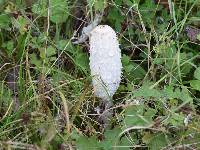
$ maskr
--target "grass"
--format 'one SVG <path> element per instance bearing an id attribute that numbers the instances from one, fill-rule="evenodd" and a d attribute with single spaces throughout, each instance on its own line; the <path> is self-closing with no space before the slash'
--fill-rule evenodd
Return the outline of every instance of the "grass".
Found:
<path id="1" fill-rule="evenodd" d="M 200 149 L 200 136 L 199 113 L 200 87 L 199 38 L 200 33 L 199 26 L 199 0 L 172 0 L 156 2 L 148 0 L 89 0 L 85 1 L 57 0 L 52 1 L 46 0 L 22 0 L 11 1 L 0 0 L 0 150 L 20 149 L 38 150 L 53 149 L 78 149 L 82 150 L 93 149 L 105 150 L 114 149 L 145 149 L 155 150 L 176 149 Z M 122 53 L 123 74 L 120 86 L 113 98 L 113 106 L 114 114 L 108 128 L 104 129 L 98 121 L 100 100 L 94 96 L 91 80 L 89 65 L 89 43 L 74 45 L 71 41 L 76 36 L 80 36 L 81 29 L 89 24 L 98 12 L 104 13 L 100 24 L 109 24 L 117 33 Z M 190 27 L 188 31 L 184 31 L 186 27 Z M 191 33 L 193 40 L 189 35 Z"/>

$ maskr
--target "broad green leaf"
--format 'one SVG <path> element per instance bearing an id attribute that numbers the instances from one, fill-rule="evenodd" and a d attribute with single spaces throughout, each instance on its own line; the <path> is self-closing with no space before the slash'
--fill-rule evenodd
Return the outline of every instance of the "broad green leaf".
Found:
<path id="1" fill-rule="evenodd" d="M 13 93 L 4 83 L 5 82 L 1 82 L 0 85 L 0 99 L 1 99 L 0 103 L 1 109 L 4 105 L 4 107 L 8 107 L 11 101 L 12 101 L 12 97 Z"/>
<path id="2" fill-rule="evenodd" d="M 163 95 L 166 96 L 167 96 L 168 100 L 169 99 L 177 98 L 177 97 L 174 91 L 174 87 L 172 86 L 166 86 L 163 91 Z"/>
<path id="3" fill-rule="evenodd" d="M 49 61 L 52 62 L 56 61 L 57 57 L 51 57 L 50 56 Z"/>
<path id="4" fill-rule="evenodd" d="M 42 66 L 42 61 L 38 59 L 35 53 L 31 54 L 30 55 L 30 60 L 31 64 L 34 64 L 37 68 L 38 66 L 38 68 Z"/>
<path id="5" fill-rule="evenodd" d="M 189 94 L 187 89 L 183 87 L 184 88 L 175 88 L 172 86 L 168 86 L 166 87 L 165 87 L 163 92 L 163 96 L 168 98 L 169 99 L 179 99 L 183 101 L 192 101 L 192 99 L 190 95 Z"/>
<path id="6" fill-rule="evenodd" d="M 133 81 L 135 82 L 139 81 L 139 80 L 144 78 L 146 74 L 146 71 L 139 65 L 133 62 L 131 62 L 129 56 L 125 55 L 123 55 L 122 60 L 123 67 L 125 72 L 125 76 L 127 77 L 129 81 Z"/>
<path id="7" fill-rule="evenodd" d="M 137 143 L 137 137 L 135 133 L 134 132 L 129 134 L 129 137 L 125 136 L 123 136 L 119 137 L 119 136 L 122 131 L 122 129 L 118 127 L 113 128 L 115 129 L 110 130 L 106 130 L 104 135 L 105 137 L 103 141 L 101 142 L 100 143 L 101 148 L 104 148 L 101 150 L 114 150 L 112 149 L 121 150 L 130 150 L 130 148 L 133 144 Z"/>
<path id="8" fill-rule="evenodd" d="M 181 91 L 180 99 L 185 102 L 188 101 L 188 102 L 192 102 L 193 99 L 192 98 L 189 93 L 188 89 L 185 87 L 183 87 Z"/>
<path id="9" fill-rule="evenodd" d="M 122 6 L 122 0 L 115 0 L 115 4 L 120 6 L 121 4 Z"/>
<path id="10" fill-rule="evenodd" d="M 51 15 L 50 20 L 55 23 L 61 23 L 65 22 L 69 15 L 68 13 L 69 13 L 67 1 L 65 0 L 55 0 L 51 1 Z"/>
<path id="11" fill-rule="evenodd" d="M 57 48 L 61 51 L 63 51 L 64 50 L 69 52 L 73 54 L 74 53 L 76 53 L 76 51 L 73 47 L 70 41 L 68 40 L 61 40 L 57 42 Z"/>
<path id="12" fill-rule="evenodd" d="M 123 54 L 122 58 L 122 62 L 123 66 L 124 66 L 128 65 L 130 61 L 130 57 L 124 54 Z"/>
<path id="13" fill-rule="evenodd" d="M 103 11 L 106 6 L 107 2 L 107 0 L 87 0 L 88 6 L 89 6 L 89 10 L 92 11 L 93 7 L 95 7 L 93 8 L 97 11 Z"/>
<path id="14" fill-rule="evenodd" d="M 39 15 L 44 16 L 46 17 L 47 15 L 47 0 L 38 0 L 32 7 L 32 12 Z"/>
<path id="15" fill-rule="evenodd" d="M 87 0 L 88 5 L 89 7 L 90 12 L 91 11 L 95 3 L 95 0 Z"/>
<path id="16" fill-rule="evenodd" d="M 106 5 L 106 0 L 95 0 L 94 7 L 95 5 L 95 10 L 99 11 L 103 11 Z"/>
<path id="17" fill-rule="evenodd" d="M 121 29 L 121 23 L 124 21 L 125 17 L 121 15 L 120 11 L 119 10 L 115 8 L 111 8 L 109 12 L 108 18 L 110 22 L 114 25 L 115 25 L 116 32 L 117 31 L 119 31 L 120 33 Z"/>
<path id="18" fill-rule="evenodd" d="M 6 51 L 9 56 L 11 56 L 14 49 L 14 42 L 12 41 L 8 41 L 4 43 L 3 42 L 2 47 L 6 48 Z"/>
<path id="19" fill-rule="evenodd" d="M 136 126 L 145 126 L 145 127 L 151 124 L 152 122 L 152 115 L 154 115 L 152 111 L 151 113 L 150 110 L 148 113 L 144 114 L 144 107 L 141 105 L 134 105 L 136 106 L 131 106 L 126 109 L 125 111 L 124 122 L 124 127 L 122 128 L 126 129 L 127 127 Z"/>
<path id="20" fill-rule="evenodd" d="M 123 136 L 122 139 L 121 137 L 119 142 L 116 146 L 116 150 L 130 150 L 130 148 L 131 148 L 133 144 L 136 144 L 134 143 L 138 141 L 137 140 L 136 136 L 134 140 L 132 136 L 130 138 L 129 136 L 129 140 L 127 136 Z M 130 135 L 132 135 L 131 133 Z"/>
<path id="21" fill-rule="evenodd" d="M 2 5 L 5 1 L 6 0 L 0 0 L 0 5 Z"/>
<path id="22" fill-rule="evenodd" d="M 133 62 L 129 62 L 131 63 L 123 69 L 132 69 L 128 71 L 130 72 L 127 72 L 127 76 L 130 81 L 135 81 L 136 82 L 144 78 L 146 74 L 146 72 L 143 68 L 143 67 L 140 66 L 140 65 Z"/>
<path id="23" fill-rule="evenodd" d="M 22 34 L 17 37 L 18 40 L 17 41 L 16 54 L 17 52 L 16 57 L 16 61 L 20 61 L 24 55 L 25 46 L 26 44 L 27 34 L 25 33 L 26 34 Z"/>
<path id="24" fill-rule="evenodd" d="M 162 95 L 159 90 L 155 89 L 151 89 L 149 84 L 146 83 L 136 91 L 134 91 L 134 97 L 144 97 L 145 98 L 154 97 L 158 98 L 162 96 Z"/>
<path id="25" fill-rule="evenodd" d="M 149 0 L 147 0 L 141 5 L 139 5 L 139 9 L 142 16 L 143 21 L 146 23 L 148 24 L 146 25 L 150 25 L 152 24 L 152 20 L 154 20 L 155 14 L 154 12 L 158 9 L 156 5 L 153 1 Z"/>
<path id="26" fill-rule="evenodd" d="M 196 90 L 200 91 L 200 80 L 191 80 L 190 83 L 191 87 L 195 89 Z"/>
<path id="27" fill-rule="evenodd" d="M 193 65 L 192 67 L 191 63 L 186 63 L 182 66 L 181 67 L 181 73 L 182 77 L 187 77 L 187 74 L 188 76 L 193 68 Z"/>
<path id="28" fill-rule="evenodd" d="M 157 110 L 152 108 L 149 108 L 145 111 L 144 116 L 146 119 L 147 120 L 150 122 L 154 121 L 153 120 L 153 118 L 157 112 Z"/>
<path id="29" fill-rule="evenodd" d="M 50 46 L 48 48 L 47 46 L 46 53 L 45 55 L 45 48 L 41 48 L 39 49 L 40 53 L 40 57 L 43 59 L 47 58 L 45 57 L 49 58 L 54 55 L 56 54 L 56 49 L 54 47 Z"/>
<path id="30" fill-rule="evenodd" d="M 134 69 L 134 65 L 132 64 L 128 64 L 128 65 L 124 67 L 125 72 L 129 73 Z"/>
<path id="31" fill-rule="evenodd" d="M 46 48 L 41 47 L 43 48 L 39 48 L 40 54 L 40 58 L 45 59 L 46 58 L 45 49 Z"/>
<path id="32" fill-rule="evenodd" d="M 8 29 L 11 22 L 10 17 L 8 15 L 4 14 L 0 14 L 0 29 Z"/>
<path id="33" fill-rule="evenodd" d="M 155 58 L 153 61 L 154 64 L 159 64 L 160 65 L 164 63 L 166 61 L 162 58 Z"/>
<path id="34" fill-rule="evenodd" d="M 140 1 L 141 0 L 123 0 L 128 6 L 133 7 L 134 5 L 138 5 Z"/>
<path id="35" fill-rule="evenodd" d="M 199 35 L 198 33 L 197 38 L 200 42 L 200 34 Z"/>
<path id="36" fill-rule="evenodd" d="M 105 148 L 103 149 L 106 150 L 110 150 L 114 149 L 112 148 L 116 143 L 117 145 L 119 141 L 117 140 L 121 140 L 119 138 L 119 136 L 122 131 L 120 128 L 117 127 L 111 130 L 107 130 L 104 135 L 105 135 L 105 139 L 101 142 L 101 147 Z"/>
<path id="37" fill-rule="evenodd" d="M 143 142 L 145 143 L 149 146 L 150 150 L 159 150 L 166 146 L 167 146 L 168 142 L 167 136 L 165 134 L 161 133 L 153 133 L 155 134 L 150 133 L 146 133 L 143 138 Z"/>
<path id="38" fill-rule="evenodd" d="M 87 55 L 87 54 L 81 52 L 79 53 L 75 56 L 75 61 L 76 65 L 80 67 L 82 71 L 86 72 L 89 68 L 89 59 Z"/>
<path id="39" fill-rule="evenodd" d="M 21 34 L 25 34 L 23 33 L 27 32 L 27 28 L 28 30 L 27 26 L 29 23 L 27 19 L 21 16 L 20 15 L 17 19 L 13 19 L 13 23 L 16 28 L 18 29 Z"/>
<path id="40" fill-rule="evenodd" d="M 145 0 L 145 1 L 140 7 L 141 11 L 146 11 L 147 14 L 149 11 L 156 11 L 157 6 L 158 7 L 155 3 L 155 2 L 147 0 Z M 138 2 L 137 1 L 139 0 L 134 0 L 137 4 Z M 148 17 L 148 16 L 149 15 L 145 16 Z"/>
<path id="41" fill-rule="evenodd" d="M 47 48 L 46 55 L 48 57 L 50 57 L 56 54 L 56 49 L 54 47 L 50 46 Z"/>
<path id="42" fill-rule="evenodd" d="M 179 113 L 181 114 L 177 113 L 173 113 L 170 117 L 168 121 L 168 123 L 172 124 L 174 126 L 178 127 L 179 126 L 183 126 L 184 121 L 184 117 L 185 118 L 183 114 Z"/>
<path id="43" fill-rule="evenodd" d="M 100 150 L 100 147 L 98 146 L 98 142 L 95 137 L 91 137 L 89 138 L 85 136 L 81 136 L 76 140 L 77 148 L 80 150 Z"/>
<path id="44" fill-rule="evenodd" d="M 65 22 L 69 15 L 68 4 L 66 0 L 53 0 L 52 2 L 51 0 L 50 7 L 50 20 L 55 23 L 61 23 Z M 48 1 L 46 0 L 41 0 L 43 1 L 38 1 L 33 5 L 32 10 L 34 13 L 39 15 L 47 17 L 48 13 L 48 6 L 47 8 Z"/>
<path id="45" fill-rule="evenodd" d="M 200 80 L 200 67 L 199 67 L 195 70 L 194 75 L 194 77 L 199 80 Z"/>

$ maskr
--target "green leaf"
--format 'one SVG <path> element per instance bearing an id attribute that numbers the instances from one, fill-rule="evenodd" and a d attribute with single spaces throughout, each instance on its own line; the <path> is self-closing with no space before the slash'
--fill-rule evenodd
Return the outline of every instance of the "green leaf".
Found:
<path id="1" fill-rule="evenodd" d="M 11 20 L 9 16 L 5 14 L 0 14 L 0 29 L 8 29 L 11 22 Z"/>
<path id="2" fill-rule="evenodd" d="M 46 55 L 48 57 L 50 57 L 56 54 L 56 49 L 54 47 L 50 46 L 47 48 Z"/>
<path id="3" fill-rule="evenodd" d="M 91 137 L 89 138 L 84 136 L 80 136 L 77 140 L 76 142 L 77 146 L 78 149 L 83 150 L 99 150 L 97 149 L 101 150 L 100 149 L 98 145 L 98 142 L 95 137 Z"/>
<path id="4" fill-rule="evenodd" d="M 49 61 L 52 62 L 56 61 L 57 57 L 51 57 L 50 56 Z"/>
<path id="5" fill-rule="evenodd" d="M 194 75 L 194 77 L 199 80 L 200 80 L 200 67 L 199 67 L 195 70 Z"/>
<path id="6" fill-rule="evenodd" d="M 40 0 L 38 1 L 34 4 L 32 8 L 32 12 L 39 15 L 44 16 L 46 17 L 47 15 L 47 0 L 41 0 L 43 1 Z"/>
<path id="7" fill-rule="evenodd" d="M 124 21 L 125 17 L 121 15 L 120 11 L 119 10 L 115 8 L 111 8 L 111 10 L 109 12 L 108 18 L 111 22 L 111 23 L 115 25 L 116 32 L 117 31 L 121 31 L 121 23 Z"/>
<path id="8" fill-rule="evenodd" d="M 61 23 L 65 22 L 69 15 L 68 13 L 69 9 L 68 11 L 68 5 L 66 0 L 54 0 L 52 1 L 51 2 L 51 15 L 50 20 L 55 23 Z"/>
<path id="9" fill-rule="evenodd" d="M 198 33 L 197 38 L 200 42 L 200 34 L 199 35 Z"/>
<path id="10" fill-rule="evenodd" d="M 73 54 L 74 53 L 76 53 L 76 51 L 73 47 L 70 41 L 68 40 L 61 40 L 57 42 L 57 48 L 62 51 L 64 50 L 69 52 Z"/>
<path id="11" fill-rule="evenodd" d="M 0 85 L 0 100 L 1 98 L 0 104 L 1 108 L 3 108 L 2 106 L 6 107 L 4 108 L 8 107 L 9 107 L 10 102 L 12 101 L 12 97 L 13 93 L 4 83 L 5 82 L 1 82 Z M 4 109 L 0 109 L 2 110 Z"/>
<path id="12" fill-rule="evenodd" d="M 125 121 L 124 128 L 125 128 L 133 126 L 145 126 L 145 127 L 151 124 L 152 122 L 152 118 L 154 115 L 156 113 L 152 111 L 154 110 L 149 110 L 148 112 L 144 113 L 144 106 L 142 105 L 134 105 L 136 106 L 132 106 L 128 107 L 125 111 L 125 112 L 124 116 L 125 114 L 124 123 Z"/>
<path id="13" fill-rule="evenodd" d="M 186 87 L 182 87 L 181 94 L 180 95 L 180 99 L 184 102 L 188 102 L 186 101 L 191 102 L 192 102 L 193 99 L 192 98 L 189 93 L 188 89 Z"/>
<path id="14" fill-rule="evenodd" d="M 187 89 L 183 87 L 181 88 L 175 88 L 172 86 L 168 86 L 166 87 L 165 87 L 163 92 L 163 96 L 168 98 L 169 99 L 179 99 L 183 101 L 192 101 L 192 99 L 190 95 L 189 94 Z"/>
<path id="15" fill-rule="evenodd" d="M 42 66 L 42 61 L 38 59 L 35 53 L 31 54 L 30 55 L 30 60 L 31 64 L 32 64 L 39 68 L 40 67 Z"/>
<path id="16" fill-rule="evenodd" d="M 118 144 L 117 145 L 116 150 L 130 150 L 130 148 L 133 144 L 133 140 L 134 142 L 138 140 L 137 139 L 133 139 L 132 135 L 129 139 L 127 136 L 122 136 L 124 137 L 120 138 L 120 140 Z M 133 134 L 128 134 L 131 135 Z"/>
<path id="17" fill-rule="evenodd" d="M 157 110 L 152 108 L 148 108 L 145 112 L 144 115 L 147 121 L 148 120 L 150 122 L 154 121 L 153 120 L 153 118 L 157 112 Z"/>
<path id="18" fill-rule="evenodd" d="M 13 23 L 15 27 L 19 30 L 20 33 L 23 34 L 26 32 L 27 32 L 27 26 L 29 23 L 27 19 L 21 16 L 20 15 L 17 19 L 13 19 Z"/>
<path id="19" fill-rule="evenodd" d="M 136 136 L 134 138 L 135 133 L 131 133 L 129 134 L 131 137 L 131 142 L 130 139 L 126 137 L 128 136 L 124 136 L 120 137 L 119 136 L 122 131 L 122 129 L 118 127 L 113 128 L 115 129 L 110 130 L 106 130 L 105 135 L 104 133 L 105 138 L 104 139 L 100 144 L 101 148 L 104 150 L 114 150 L 112 149 L 121 150 L 130 150 L 130 148 L 133 144 L 133 140 L 135 142 L 137 141 Z"/>
<path id="20" fill-rule="evenodd" d="M 93 5 L 94 7 L 95 0 L 87 0 L 87 1 L 89 8 L 90 13 L 93 9 Z"/>
<path id="21" fill-rule="evenodd" d="M 40 57 L 43 59 L 46 59 L 46 57 L 49 58 L 56 54 L 56 49 L 54 47 L 51 46 L 47 47 L 46 52 L 46 55 L 45 53 L 45 48 L 41 48 L 39 49 L 40 53 Z"/>
<path id="22" fill-rule="evenodd" d="M 27 34 L 22 34 L 17 37 L 18 38 L 17 42 L 18 41 L 16 49 L 16 53 L 17 53 L 16 57 L 16 61 L 20 61 L 24 55 L 24 53 L 26 42 Z"/>
<path id="23" fill-rule="evenodd" d="M 145 98 L 154 97 L 158 98 L 162 96 L 159 90 L 155 89 L 151 89 L 149 84 L 147 83 L 146 82 L 143 86 L 136 91 L 134 93 L 134 97 L 144 97 Z"/>
<path id="24" fill-rule="evenodd" d="M 122 0 L 115 0 L 115 4 L 120 6 L 121 4 L 122 6 Z"/>
<path id="25" fill-rule="evenodd" d="M 130 61 L 130 57 L 124 54 L 123 54 L 122 58 L 122 62 L 123 66 L 128 65 Z"/>
<path id="26" fill-rule="evenodd" d="M 188 63 L 186 63 L 182 66 L 181 67 L 181 74 L 184 78 L 185 77 L 190 74 L 190 73 L 193 68 L 193 66 L 191 64 L 192 62 Z"/>
<path id="27" fill-rule="evenodd" d="M 89 60 L 88 55 L 82 52 L 79 52 L 75 57 L 75 61 L 76 65 L 80 67 L 83 72 L 84 70 L 85 74 L 88 69 L 89 71 Z"/>
<path id="28" fill-rule="evenodd" d="M 39 48 L 40 54 L 40 58 L 45 59 L 46 58 L 45 49 L 46 48 L 41 47 L 43 48 Z"/>
<path id="29" fill-rule="evenodd" d="M 160 58 L 155 58 L 153 61 L 154 65 L 155 64 L 161 65 L 164 61 L 164 59 Z"/>
<path id="30" fill-rule="evenodd" d="M 6 1 L 4 0 L 0 0 L 0 6 L 4 4 L 3 3 Z"/>
<path id="31" fill-rule="evenodd" d="M 139 5 L 140 6 L 139 9 L 141 13 L 143 21 L 149 25 L 153 24 L 152 23 L 152 20 L 154 20 L 155 15 L 154 11 L 157 10 L 157 7 L 154 2 L 150 0 L 146 0 L 141 6 Z"/>
<path id="32" fill-rule="evenodd" d="M 68 4 L 66 0 L 53 0 L 52 2 L 51 0 L 50 7 L 50 20 L 55 23 L 61 23 L 65 22 L 69 15 Z M 48 4 L 47 0 L 41 0 L 43 1 L 39 1 L 34 4 L 32 8 L 32 11 L 36 14 L 47 17 L 48 13 L 48 9 L 47 4 Z"/>
<path id="33" fill-rule="evenodd" d="M 159 150 L 166 146 L 167 146 L 168 142 L 168 140 L 165 134 L 161 133 L 156 133 L 154 134 L 148 133 L 147 132 L 143 138 L 143 142 L 147 144 L 149 146 L 150 150 Z"/>
<path id="34" fill-rule="evenodd" d="M 3 42 L 2 47 L 6 48 L 7 51 L 6 51 L 9 56 L 11 56 L 14 49 L 14 42 L 12 41 L 8 41 L 4 43 Z"/>
<path id="35" fill-rule="evenodd" d="M 163 91 L 165 97 L 166 95 L 168 99 L 170 99 L 177 98 L 177 97 L 174 91 L 174 87 L 172 86 L 166 86 Z"/>
<path id="36" fill-rule="evenodd" d="M 158 7 L 155 3 L 155 2 L 147 0 L 145 0 L 145 1 L 140 7 L 140 8 L 142 11 L 146 11 L 147 14 L 149 11 L 156 11 L 154 10 Z M 133 0 L 137 2 L 135 3 L 138 3 L 138 0 Z M 145 16 L 148 17 L 148 16 L 149 15 Z"/>
<path id="37" fill-rule="evenodd" d="M 125 71 L 125 76 L 129 79 L 127 80 L 136 82 L 139 81 L 139 80 L 144 78 L 146 74 L 146 71 L 139 65 L 133 62 L 131 62 L 129 56 L 125 55 L 123 55 L 122 60 L 123 67 Z"/>
<path id="38" fill-rule="evenodd" d="M 122 131 L 120 128 L 117 127 L 111 130 L 107 130 L 104 135 L 105 135 L 105 139 L 101 142 L 101 147 L 102 147 L 106 150 L 110 150 L 114 149 L 112 147 L 116 144 L 118 143 L 119 137 L 119 136 Z"/>
<path id="39" fill-rule="evenodd" d="M 169 123 L 170 123 L 174 126 L 178 127 L 179 126 L 183 126 L 184 124 L 183 125 L 184 121 L 184 117 L 185 118 L 183 114 L 179 113 L 181 114 L 177 113 L 173 113 L 169 119 Z"/>
<path id="40" fill-rule="evenodd" d="M 123 0 L 125 4 L 126 3 L 128 6 L 133 7 L 134 5 L 138 5 L 140 1 L 141 0 Z"/>
<path id="41" fill-rule="evenodd" d="M 95 10 L 99 11 L 103 11 L 106 5 L 106 0 L 95 0 L 95 3 L 94 4 Z"/>
<path id="42" fill-rule="evenodd" d="M 128 64 L 128 65 L 124 67 L 125 72 L 129 73 L 134 69 L 134 65 L 132 64 Z"/>
<path id="43" fill-rule="evenodd" d="M 195 89 L 196 90 L 200 91 L 200 80 L 191 80 L 190 83 L 191 87 Z"/>

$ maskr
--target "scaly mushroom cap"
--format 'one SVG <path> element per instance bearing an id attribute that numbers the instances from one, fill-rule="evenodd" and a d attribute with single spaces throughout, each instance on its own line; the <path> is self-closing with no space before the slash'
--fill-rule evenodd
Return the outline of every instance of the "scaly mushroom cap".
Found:
<path id="1" fill-rule="evenodd" d="M 110 100 L 118 88 L 121 80 L 121 71 L 122 67 L 121 60 L 121 51 L 119 47 L 119 43 L 115 32 L 110 26 L 106 25 L 99 25 L 91 31 L 90 36 L 90 66 L 92 78 L 92 82 L 94 89 L 95 95 L 98 97 L 103 99 L 104 100 Z"/>

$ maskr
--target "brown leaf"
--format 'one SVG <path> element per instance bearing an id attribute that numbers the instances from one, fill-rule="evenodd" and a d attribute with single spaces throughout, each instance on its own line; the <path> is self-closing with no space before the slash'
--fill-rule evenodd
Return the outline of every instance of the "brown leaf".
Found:
<path id="1" fill-rule="evenodd" d="M 169 10 L 169 5 L 168 0 L 155 0 L 156 4 L 160 4 L 161 5 L 168 10 Z"/>

